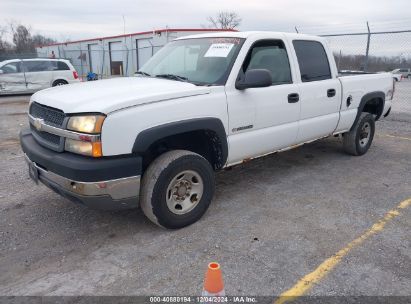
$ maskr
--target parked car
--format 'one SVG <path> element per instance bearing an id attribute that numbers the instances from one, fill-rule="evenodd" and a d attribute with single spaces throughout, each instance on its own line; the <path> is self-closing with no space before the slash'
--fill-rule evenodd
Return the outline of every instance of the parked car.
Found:
<path id="1" fill-rule="evenodd" d="M 411 79 L 411 69 L 401 68 L 403 69 L 396 69 L 391 72 L 392 74 L 397 75 L 402 75 L 402 78 L 406 78 Z"/>
<path id="2" fill-rule="evenodd" d="M 399 82 L 403 79 L 403 75 L 398 73 L 395 74 L 392 72 L 391 71 L 393 79 L 397 82 Z"/>
<path id="3" fill-rule="evenodd" d="M 63 196 L 94 208 L 109 209 L 125 209 L 140 206 L 147 217 L 157 225 L 167 228 L 180 228 L 194 223 L 205 213 L 213 197 L 215 186 L 214 172 L 275 152 L 284 151 L 317 139 L 341 134 L 344 150 L 351 155 L 360 156 L 367 152 L 373 140 L 376 121 L 389 113 L 394 92 L 394 82 L 391 74 L 361 74 L 353 76 L 339 76 L 333 55 L 324 38 L 306 35 L 264 32 L 229 32 L 197 35 L 176 39 L 157 52 L 141 69 L 137 77 L 109 79 L 41 91 L 31 97 L 29 112 L 30 129 L 21 132 L 20 138 L 31 176 L 35 182 L 40 181 Z"/>
<path id="4" fill-rule="evenodd" d="M 68 60 L 60 59 L 42 59 L 36 58 L 34 59 L 16 59 L 0 62 L 0 94 L 11 94 L 32 93 L 46 88 L 79 82 L 78 74 L 72 65 Z"/>

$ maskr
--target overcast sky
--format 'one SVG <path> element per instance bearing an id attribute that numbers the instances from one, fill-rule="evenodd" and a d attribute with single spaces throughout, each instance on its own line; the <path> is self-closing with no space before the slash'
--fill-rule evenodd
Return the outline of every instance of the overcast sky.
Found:
<path id="1" fill-rule="evenodd" d="M 164 28 L 199 28 L 203 25 L 207 25 L 206 17 L 214 15 L 219 11 L 235 11 L 243 18 L 239 30 L 260 30 L 293 31 L 295 25 L 303 32 L 317 34 L 364 30 L 365 21 L 369 20 L 375 30 L 398 29 L 411 28 L 411 0 L 345 0 L 341 1 L 323 0 L 249 0 L 245 1 L 237 0 L 205 0 L 201 1 L 191 0 L 117 0 L 113 1 L 103 0 L 71 0 L 67 1 L 49 0 L 0 0 L 0 26 L 12 20 L 31 26 L 34 33 L 39 33 L 60 40 L 71 40 L 123 34 L 123 14 L 125 18 L 126 33 L 145 31 Z"/>

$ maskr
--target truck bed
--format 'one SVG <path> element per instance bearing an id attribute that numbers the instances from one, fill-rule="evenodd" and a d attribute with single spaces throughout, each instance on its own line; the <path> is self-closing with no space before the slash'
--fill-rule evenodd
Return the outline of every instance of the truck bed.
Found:
<path id="1" fill-rule="evenodd" d="M 393 90 L 393 79 L 391 73 L 365 73 L 363 74 L 337 76 L 342 86 L 342 93 L 339 125 L 338 126 L 338 130 L 348 130 L 352 125 L 357 115 L 358 108 L 360 105 L 364 97 L 371 95 L 377 92 L 388 92 Z M 388 111 L 391 106 L 391 99 L 386 98 L 383 111 L 383 115 Z"/>

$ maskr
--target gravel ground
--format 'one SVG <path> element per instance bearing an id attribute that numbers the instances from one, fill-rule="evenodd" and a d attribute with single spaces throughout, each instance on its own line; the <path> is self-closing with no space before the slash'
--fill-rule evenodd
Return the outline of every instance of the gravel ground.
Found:
<path id="1" fill-rule="evenodd" d="M 27 96 L 0 97 L 0 253 L 0 295 L 193 295 L 201 293 L 204 270 L 208 262 L 216 260 L 222 264 L 227 294 L 246 295 L 278 295 L 293 286 L 297 281 L 369 228 L 388 211 L 411 196 L 411 113 L 405 113 L 399 106 L 387 120 L 377 123 L 377 133 L 371 150 L 361 158 L 344 155 L 339 138 L 329 138 L 286 152 L 259 159 L 218 174 L 216 196 L 206 215 L 195 225 L 176 231 L 162 230 L 147 220 L 140 210 L 112 212 L 90 210 L 67 201 L 43 186 L 36 186 L 29 178 L 17 137 L 18 131 L 27 125 Z M 353 250 L 322 280 L 310 291 L 311 295 L 411 295 L 411 211 L 409 207 L 399 216 L 387 224 L 384 230 L 369 239 Z M 400 97 L 403 91 L 409 84 L 397 87 Z"/>

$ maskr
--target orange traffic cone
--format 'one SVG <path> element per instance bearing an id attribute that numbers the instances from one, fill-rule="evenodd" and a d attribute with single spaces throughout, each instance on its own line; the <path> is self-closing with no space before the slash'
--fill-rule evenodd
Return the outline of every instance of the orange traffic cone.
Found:
<path id="1" fill-rule="evenodd" d="M 224 296 L 225 294 L 224 286 L 221 268 L 220 269 L 220 264 L 216 262 L 212 262 L 207 265 L 209 266 L 208 267 L 205 276 L 204 284 L 204 288 L 202 294 L 204 296 Z"/>

